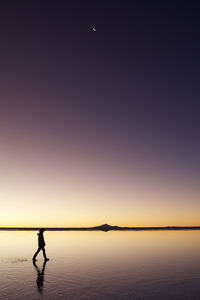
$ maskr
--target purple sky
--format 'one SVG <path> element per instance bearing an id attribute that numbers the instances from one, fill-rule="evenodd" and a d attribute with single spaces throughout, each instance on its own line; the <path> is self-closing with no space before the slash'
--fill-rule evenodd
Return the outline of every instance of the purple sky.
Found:
<path id="1" fill-rule="evenodd" d="M 0 136 L 1 140 L 0 159 L 3 170 L 1 176 L 5 182 L 5 186 L 16 184 L 13 195 L 8 196 L 6 191 L 0 196 L 6 204 L 4 216 L 8 214 L 12 202 L 24 208 L 25 202 L 39 205 L 36 195 L 29 198 L 32 189 L 31 182 L 26 197 L 23 190 L 24 177 L 40 178 L 41 186 L 51 172 L 55 188 L 55 199 L 59 202 L 59 173 L 64 179 L 79 175 L 78 181 L 62 183 L 63 209 L 67 208 L 70 201 L 75 203 L 73 208 L 62 224 L 67 223 L 70 214 L 70 223 L 77 223 L 73 209 L 88 216 L 82 223 L 92 223 L 91 215 L 96 215 L 99 222 L 102 222 L 95 210 L 95 205 L 100 206 L 100 202 L 108 202 L 114 189 L 120 186 L 120 192 L 112 195 L 112 200 L 106 218 L 109 223 L 109 212 L 115 204 L 119 209 L 112 216 L 111 221 L 125 223 L 144 222 L 144 217 L 139 217 L 144 207 L 157 207 L 149 198 L 149 189 L 155 191 L 156 202 L 160 208 L 155 216 L 155 223 L 163 223 L 156 219 L 166 205 L 169 210 L 168 216 L 162 215 L 164 221 L 183 223 L 188 212 L 189 223 L 196 222 L 196 212 L 200 205 L 197 199 L 199 194 L 200 142 L 199 134 L 200 122 L 199 114 L 200 24 L 199 18 L 200 6 L 194 1 L 185 4 L 181 1 L 163 3 L 147 1 L 100 1 L 13 1 L 0 3 L 0 34 L 1 38 L 0 73 Z M 83 185 L 88 187 L 84 194 L 68 196 L 65 208 L 65 189 L 80 190 Z M 98 188 L 92 195 L 94 212 L 87 200 L 88 190 L 94 186 Z M 48 202 L 48 185 L 47 181 L 40 198 L 45 200 L 44 207 Z M 184 202 L 185 216 L 178 218 L 178 208 Z M 26 210 L 17 214 L 16 226 Z M 99 198 L 98 185 L 100 190 L 105 188 L 103 196 Z M 127 207 L 121 219 L 120 207 Z M 16 174 L 21 174 L 21 181 L 17 184 Z M 168 219 L 173 210 L 177 218 Z M 82 211 L 80 207 L 84 202 L 87 209 Z M 7 224 L 13 218 L 9 217 L 3 221 Z M 176 207 L 174 207 L 174 199 L 179 199 Z M 115 196 L 119 194 L 119 199 L 115 202 Z M 101 180 L 105 175 L 104 183 L 100 184 Z M 126 202 L 123 195 L 128 193 Z M 134 207 L 142 207 L 135 212 Z M 37 183 L 32 190 L 39 188 Z M 161 195 L 156 193 L 162 188 Z M 88 180 L 84 185 L 84 176 Z M 42 222 L 33 218 L 33 222 Z M 95 33 L 91 27 L 97 28 Z M 129 207 L 133 207 L 131 215 Z M 150 198 L 154 199 L 154 192 Z"/>

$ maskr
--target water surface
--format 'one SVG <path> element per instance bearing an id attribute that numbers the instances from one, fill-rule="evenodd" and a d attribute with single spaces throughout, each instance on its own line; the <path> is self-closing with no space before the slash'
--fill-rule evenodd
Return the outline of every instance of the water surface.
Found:
<path id="1" fill-rule="evenodd" d="M 0 257 L 0 299 L 7 300 L 30 299 L 73 299 L 159 299 L 200 299 L 200 231 L 161 231 L 101 232 L 45 232 L 46 247 L 47 255 L 50 259 L 45 265 L 43 261 L 42 253 L 38 255 L 38 260 L 34 266 L 31 259 L 37 247 L 37 233 L 33 231 L 28 232 L 12 231 L 0 231 L 1 246 Z"/>

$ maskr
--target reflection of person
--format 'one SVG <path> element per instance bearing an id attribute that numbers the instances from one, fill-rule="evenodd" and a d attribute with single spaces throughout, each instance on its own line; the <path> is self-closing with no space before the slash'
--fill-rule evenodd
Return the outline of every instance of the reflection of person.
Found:
<path id="1" fill-rule="evenodd" d="M 43 266 L 41 272 L 37 265 L 35 261 L 33 261 L 33 264 L 37 272 L 37 277 L 36 284 L 37 282 L 38 291 L 41 295 L 43 291 L 44 274 L 45 270 L 45 266 L 47 261 L 45 260 L 43 264 Z"/>
<path id="2" fill-rule="evenodd" d="M 40 229 L 39 233 L 38 234 L 38 249 L 34 255 L 33 257 L 33 261 L 35 261 L 38 254 L 41 250 L 43 251 L 43 255 L 45 260 L 46 261 L 50 260 L 46 257 L 45 246 L 44 236 L 43 235 L 44 229 Z"/>

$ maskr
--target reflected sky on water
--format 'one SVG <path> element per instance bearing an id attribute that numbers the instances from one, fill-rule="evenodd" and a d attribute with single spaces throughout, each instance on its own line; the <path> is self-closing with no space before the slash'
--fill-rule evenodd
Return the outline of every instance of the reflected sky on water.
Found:
<path id="1" fill-rule="evenodd" d="M 45 232 L 46 248 L 47 256 L 51 259 L 44 265 L 42 253 L 38 255 L 38 259 L 34 265 L 31 259 L 37 247 L 37 231 L 25 232 L 0 231 L 1 244 L 0 261 L 1 265 L 0 272 L 0 299 L 9 300 L 16 299 L 90 299 L 200 299 L 200 231 L 169 231 L 117 232 Z"/>

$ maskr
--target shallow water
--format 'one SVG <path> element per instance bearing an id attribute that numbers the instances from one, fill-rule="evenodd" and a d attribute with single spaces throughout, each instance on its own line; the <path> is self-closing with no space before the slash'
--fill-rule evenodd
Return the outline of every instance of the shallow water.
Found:
<path id="1" fill-rule="evenodd" d="M 47 254 L 50 259 L 45 265 L 41 253 L 34 267 L 31 259 L 37 247 L 37 233 L 33 231 L 29 232 L 0 231 L 1 248 L 0 255 L 0 300 L 37 299 L 79 299 L 180 299 L 200 299 L 200 231 L 169 231 L 117 232 L 45 232 L 46 248 Z"/>

